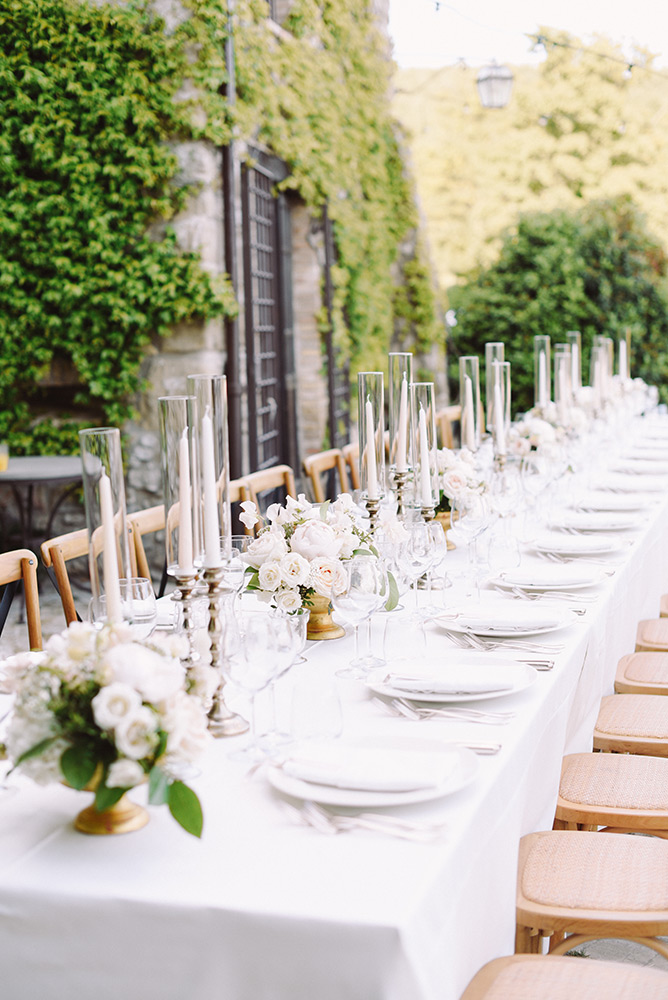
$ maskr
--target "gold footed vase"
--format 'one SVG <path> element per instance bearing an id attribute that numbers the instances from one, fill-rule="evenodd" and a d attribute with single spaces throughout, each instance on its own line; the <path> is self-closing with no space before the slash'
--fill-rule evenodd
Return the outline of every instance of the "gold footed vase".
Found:
<path id="1" fill-rule="evenodd" d="M 81 832 L 92 835 L 109 835 L 133 832 L 142 828 L 149 822 L 149 815 L 148 811 L 130 800 L 127 795 L 123 795 L 119 801 L 107 809 L 100 811 L 96 809 L 94 803 L 81 811 L 77 816 L 74 822 L 75 829 Z"/>
<path id="2" fill-rule="evenodd" d="M 311 599 L 311 603 L 307 628 L 306 638 L 310 640 L 324 640 L 340 638 L 346 634 L 344 628 L 334 622 L 331 615 L 332 608 L 329 598 L 315 595 Z"/>
<path id="3" fill-rule="evenodd" d="M 451 521 L 451 511 L 442 511 L 435 514 L 435 518 L 441 525 L 446 536 L 447 550 L 452 550 L 456 548 L 455 544 L 449 539 L 448 532 L 452 526 Z"/>

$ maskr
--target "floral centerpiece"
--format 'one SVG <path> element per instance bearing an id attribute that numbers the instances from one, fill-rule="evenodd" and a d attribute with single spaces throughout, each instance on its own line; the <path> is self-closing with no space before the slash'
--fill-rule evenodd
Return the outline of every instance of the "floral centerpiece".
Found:
<path id="1" fill-rule="evenodd" d="M 88 788 L 95 793 L 94 811 L 103 815 L 114 809 L 128 790 L 148 780 L 150 804 L 167 804 L 171 813 L 187 832 L 200 837 L 202 829 L 202 813 L 198 797 L 180 778 L 205 747 L 209 739 L 206 716 L 200 698 L 188 692 L 185 671 L 179 657 L 183 654 L 183 637 L 168 635 L 141 641 L 133 640 L 129 624 L 106 625 L 100 629 L 76 621 L 66 630 L 49 638 L 43 653 L 17 654 L 0 665 L 8 689 L 15 694 L 14 710 L 7 730 L 5 752 L 16 768 L 40 784 L 62 781 L 76 789 Z M 135 829 L 149 818 L 141 807 L 128 804 L 145 816 Z M 104 832 L 80 826 L 88 832 Z"/>
<path id="2" fill-rule="evenodd" d="M 445 448 L 438 450 L 437 457 L 440 491 L 440 501 L 436 512 L 446 512 L 451 510 L 451 501 L 457 497 L 471 493 L 483 494 L 486 490 L 486 484 L 476 465 L 475 455 L 468 448 L 463 448 L 458 451 Z"/>
<path id="3" fill-rule="evenodd" d="M 264 518 L 260 518 L 255 505 L 250 501 L 243 502 L 241 520 L 249 528 L 261 523 L 259 534 L 249 545 L 243 557 L 248 564 L 247 588 L 255 592 L 260 599 L 285 612 L 292 613 L 312 606 L 316 597 L 329 598 L 332 593 L 341 592 L 345 585 L 344 561 L 360 550 L 377 555 L 370 536 L 360 524 L 359 513 L 351 496 L 343 493 L 333 502 L 311 504 L 302 493 L 297 499 L 288 496 L 285 506 L 274 504 L 269 507 Z"/>

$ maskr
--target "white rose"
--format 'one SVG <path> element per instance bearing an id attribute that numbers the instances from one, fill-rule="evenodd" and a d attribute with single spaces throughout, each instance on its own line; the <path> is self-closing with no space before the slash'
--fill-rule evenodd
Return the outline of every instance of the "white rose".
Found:
<path id="1" fill-rule="evenodd" d="M 453 469 L 444 475 L 442 479 L 442 487 L 443 491 L 449 498 L 453 498 L 465 491 L 468 486 L 468 477 L 456 469 Z"/>
<path id="2" fill-rule="evenodd" d="M 257 569 L 264 563 L 268 561 L 279 561 L 288 549 L 283 533 L 271 530 L 265 531 L 249 544 L 247 551 L 244 555 L 245 560 L 252 566 Z"/>
<path id="3" fill-rule="evenodd" d="M 193 696 L 182 694 L 175 701 L 164 721 L 168 736 L 166 752 L 168 756 L 173 755 L 191 761 L 197 759 L 205 749 L 210 739 L 210 735 L 207 728 L 207 719 L 199 699 Z"/>
<path id="4" fill-rule="evenodd" d="M 340 545 L 339 556 L 342 558 L 350 558 L 356 548 L 364 547 L 358 536 L 351 531 L 346 531 L 339 534 Z"/>
<path id="5" fill-rule="evenodd" d="M 308 577 L 310 568 L 309 563 L 304 557 L 295 552 L 290 552 L 283 557 L 279 564 L 282 581 L 289 587 L 296 587 L 305 584 Z"/>
<path id="6" fill-rule="evenodd" d="M 111 673 L 113 680 L 131 686 L 142 696 L 143 700 L 156 704 L 168 698 L 183 686 L 185 674 L 182 664 L 176 659 L 167 657 L 154 650 L 136 643 L 118 644 L 106 652 L 105 662 Z"/>
<path id="7" fill-rule="evenodd" d="M 282 573 L 280 567 L 280 563 L 276 562 L 265 562 L 260 566 L 258 574 L 259 585 L 263 590 L 274 591 L 279 587 L 282 581 Z"/>
<path id="8" fill-rule="evenodd" d="M 276 607 L 285 612 L 289 613 L 298 610 L 302 605 L 302 598 L 297 590 L 280 590 L 275 596 L 275 603 Z"/>
<path id="9" fill-rule="evenodd" d="M 309 586 L 315 590 L 317 594 L 326 597 L 331 595 L 332 589 L 339 576 L 340 563 L 335 559 L 325 559 L 313 559 L 310 565 Z"/>
<path id="10" fill-rule="evenodd" d="M 153 711 L 145 705 L 141 707 L 121 720 L 115 728 L 115 742 L 118 749 L 125 756 L 135 760 L 139 760 L 150 755 L 157 743 L 157 717 Z"/>
<path id="11" fill-rule="evenodd" d="M 137 691 L 126 683 L 114 682 L 105 687 L 102 687 L 91 703 L 96 724 L 103 729 L 114 729 L 119 722 L 128 715 L 136 711 L 141 705 L 141 698 Z"/>
<path id="12" fill-rule="evenodd" d="M 113 762 L 109 768 L 106 780 L 107 787 L 131 788 L 141 783 L 145 777 L 145 773 L 142 767 L 134 760 L 130 760 L 126 758 L 122 758 Z"/>
<path id="13" fill-rule="evenodd" d="M 11 693 L 16 690 L 22 679 L 34 668 L 46 659 L 46 654 L 42 652 L 23 652 L 12 655 L 0 663 L 0 693 Z"/>
<path id="14" fill-rule="evenodd" d="M 320 520 L 312 520 L 307 523 L 299 526 L 291 537 L 291 550 L 301 555 L 306 559 L 310 561 L 317 558 L 333 559 L 339 554 L 341 543 L 334 529 L 326 523 Z"/>

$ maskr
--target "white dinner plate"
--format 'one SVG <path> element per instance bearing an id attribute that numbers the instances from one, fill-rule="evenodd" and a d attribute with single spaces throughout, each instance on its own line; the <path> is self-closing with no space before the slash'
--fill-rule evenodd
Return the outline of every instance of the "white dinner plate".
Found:
<path id="1" fill-rule="evenodd" d="M 625 475 L 619 474 L 606 476 L 597 483 L 598 488 L 624 493 L 650 493 L 665 492 L 667 488 L 667 482 L 666 477 L 639 475 Z"/>
<path id="2" fill-rule="evenodd" d="M 603 555 L 618 552 L 621 547 L 620 542 L 613 538 L 604 538 L 585 535 L 570 535 L 563 533 L 554 533 L 549 535 L 541 536 L 532 543 L 532 548 L 539 553 L 570 557 L 582 557 Z"/>
<path id="3" fill-rule="evenodd" d="M 492 599 L 481 602 L 478 606 L 466 605 L 452 608 L 434 617 L 433 621 L 448 631 L 474 634 L 483 637 L 501 637 L 508 638 L 547 633 L 569 626 L 578 620 L 578 616 L 569 609 L 555 606 L 537 606 L 522 600 L 513 601 L 501 596 L 497 602 Z"/>
<path id="4" fill-rule="evenodd" d="M 491 586 L 509 589 L 514 587 L 536 592 L 584 589 L 599 584 L 603 578 L 603 572 L 587 566 L 555 563 L 514 569 L 503 571 L 488 581 Z"/>
<path id="5" fill-rule="evenodd" d="M 573 530 L 587 532 L 623 531 L 638 527 L 638 520 L 637 516 L 627 513 L 601 512 L 574 512 L 561 515 L 550 524 L 551 528 L 564 531 Z"/>
<path id="6" fill-rule="evenodd" d="M 613 472 L 629 473 L 635 475 L 668 475 L 668 462 L 664 456 L 661 458 L 654 458 L 650 459 L 646 458 L 632 457 L 621 459 L 616 462 L 610 467 Z"/>
<path id="7" fill-rule="evenodd" d="M 639 511 L 651 505 L 652 501 L 650 497 L 634 494 L 618 494 L 602 491 L 592 492 L 581 497 L 577 502 L 572 504 L 573 508 L 580 511 L 619 512 L 626 512 Z"/>
<path id="8" fill-rule="evenodd" d="M 455 756 L 454 765 L 447 778 L 441 785 L 407 791 L 379 791 L 348 789 L 305 781 L 286 774 L 279 765 L 271 765 L 266 770 L 267 779 L 274 788 L 287 795 L 300 799 L 328 805 L 356 808 L 390 807 L 431 801 L 457 792 L 472 782 L 480 765 L 476 754 L 468 748 L 453 745 L 445 747 L 442 742 L 432 741 L 432 747 Z M 415 741 L 423 745 L 425 741 Z"/>
<path id="9" fill-rule="evenodd" d="M 450 661 L 433 663 L 433 677 L 442 680 L 447 677 L 449 668 L 455 668 L 458 681 L 464 670 L 470 671 L 471 677 L 476 677 L 476 667 L 483 667 L 486 676 L 496 669 L 501 673 L 504 681 L 510 684 L 508 688 L 484 691 L 440 692 L 408 690 L 404 687 L 385 681 L 389 672 L 387 667 L 377 669 L 371 672 L 365 683 L 375 693 L 394 698 L 398 697 L 418 702 L 433 702 L 444 704 L 477 701 L 502 697 L 517 693 L 527 688 L 536 681 L 537 671 L 528 664 L 510 660 L 495 660 L 472 650 L 470 655 L 464 651 L 455 664 Z M 425 664 L 419 675 L 428 683 L 428 672 Z M 400 667 L 395 667 L 394 674 L 402 673 Z M 413 678 L 414 674 L 407 669 L 405 673 Z"/>

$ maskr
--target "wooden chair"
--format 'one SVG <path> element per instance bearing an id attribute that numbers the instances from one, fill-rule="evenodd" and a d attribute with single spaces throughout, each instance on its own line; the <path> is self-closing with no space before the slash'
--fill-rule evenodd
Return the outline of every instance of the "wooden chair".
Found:
<path id="1" fill-rule="evenodd" d="M 0 606 L 0 634 L 4 627 L 11 604 L 19 582 L 23 583 L 28 639 L 31 650 L 42 650 L 42 637 L 38 587 L 37 582 L 37 557 L 30 549 L 17 549 L 0 555 L 0 585 L 5 587 Z"/>
<path id="2" fill-rule="evenodd" d="M 666 972 L 661 969 L 644 968 L 636 964 L 611 961 L 584 961 L 562 956 L 520 954 L 496 959 L 488 963 L 477 973 L 459 1000 L 560 1000 L 567 995 L 575 1000 L 586 997 L 597 1000 L 605 996 L 615 1000 L 663 1000 L 666 995 Z"/>
<path id="3" fill-rule="evenodd" d="M 647 694 L 617 694 L 603 697 L 594 731 L 593 740 L 593 749 L 608 752 L 638 754 L 663 757 L 668 756 L 668 704 L 663 696 Z"/>
<path id="4" fill-rule="evenodd" d="M 591 830 L 602 828 L 609 832 L 624 833 L 628 832 L 650 834 L 668 839 L 668 758 L 610 753 L 576 753 L 564 757 L 554 824 L 554 829 Z"/>
<path id="5" fill-rule="evenodd" d="M 660 652 L 635 652 L 626 655 L 621 658 L 618 664 L 614 685 L 616 692 L 622 694 L 649 694 L 664 695 L 668 694 L 668 653 Z"/>
<path id="6" fill-rule="evenodd" d="M 668 617 L 668 594 L 663 594 L 660 599 L 660 617 L 664 618 Z"/>
<path id="7" fill-rule="evenodd" d="M 293 469 L 287 465 L 277 465 L 251 473 L 245 477 L 245 483 L 248 493 L 248 498 L 253 501 L 260 512 L 264 513 L 264 506 L 259 499 L 259 495 L 268 491 L 279 490 L 284 494 L 297 498 Z"/>
<path id="8" fill-rule="evenodd" d="M 128 526 L 130 545 L 134 549 L 136 565 L 136 576 L 151 580 L 152 576 L 143 541 L 143 536 L 165 530 L 165 520 L 164 503 L 128 514 Z"/>
<path id="9" fill-rule="evenodd" d="M 534 833 L 524 836 L 520 842 L 517 894 L 516 953 L 541 953 L 544 939 L 549 939 L 550 954 L 561 954 L 588 941 L 605 938 L 630 939 L 650 947 L 668 959 L 668 945 L 658 939 L 668 934 L 668 842 L 654 837 L 638 837 L 622 834 L 559 830 Z"/>
<path id="10" fill-rule="evenodd" d="M 664 618 L 650 619 L 640 621 L 637 628 L 635 650 L 637 652 L 668 652 L 668 619 Z"/>
<path id="11" fill-rule="evenodd" d="M 455 447 L 454 423 L 461 423 L 461 417 L 462 409 L 461 405 L 457 404 L 443 408 L 436 412 L 435 417 L 439 447 L 451 449 Z"/>
<path id="12" fill-rule="evenodd" d="M 357 490 L 361 489 L 361 484 L 359 472 L 359 444 L 356 442 L 352 442 L 342 447 L 342 453 L 347 466 L 348 471 L 349 481 L 353 490 Z"/>
<path id="13" fill-rule="evenodd" d="M 345 459 L 341 450 L 335 448 L 311 455 L 304 459 L 303 464 L 304 473 L 310 479 L 314 502 L 323 503 L 328 497 L 325 493 L 322 480 L 322 474 L 334 470 L 338 481 L 338 490 L 335 486 L 335 495 L 328 498 L 334 500 L 337 494 L 343 492 L 349 492 L 349 485 Z"/>

